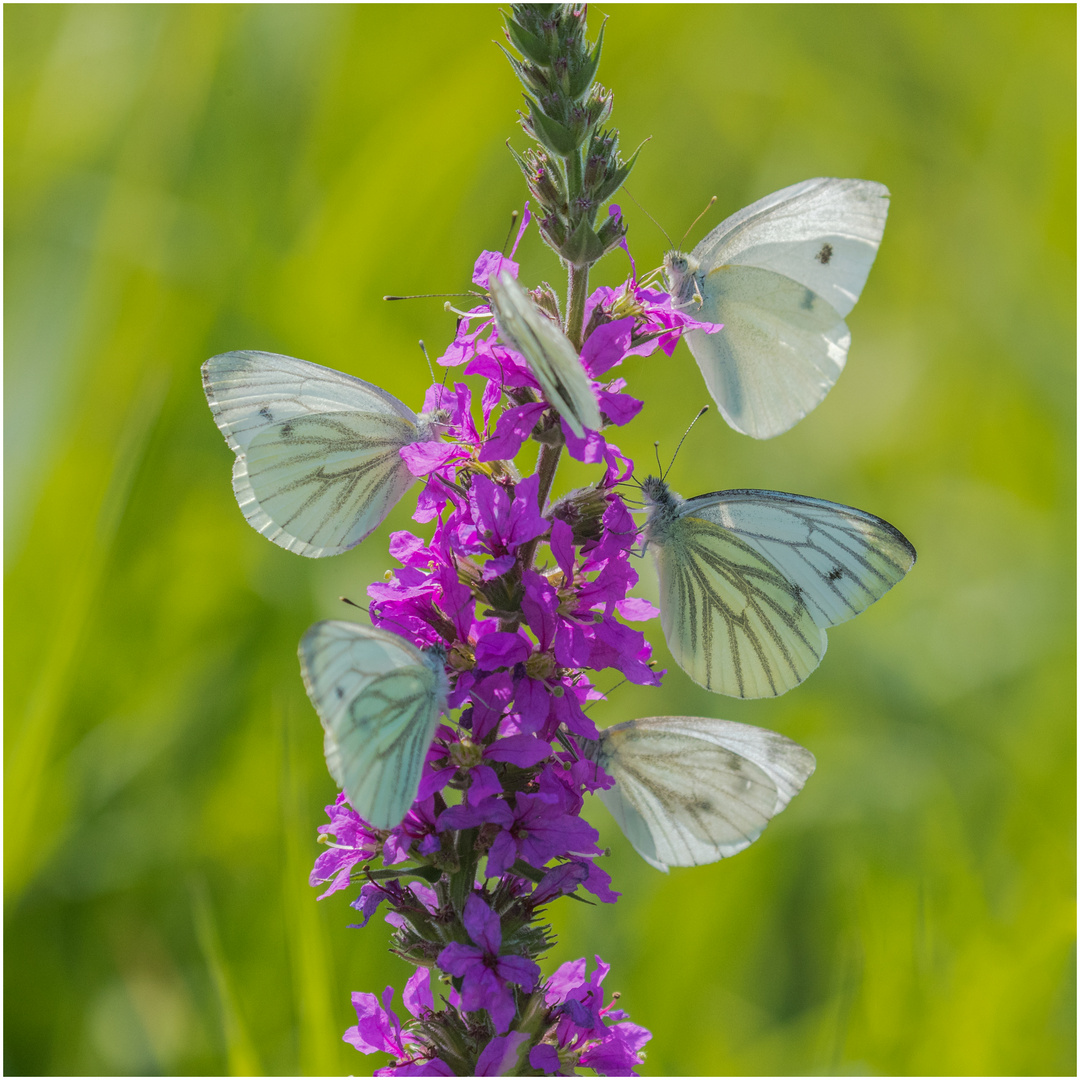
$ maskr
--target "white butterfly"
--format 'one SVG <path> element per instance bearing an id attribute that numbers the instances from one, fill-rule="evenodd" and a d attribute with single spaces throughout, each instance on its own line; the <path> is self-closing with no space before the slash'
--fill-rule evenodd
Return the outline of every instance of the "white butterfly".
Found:
<path id="1" fill-rule="evenodd" d="M 609 773 L 616 782 L 615 787 L 597 792 L 637 852 L 650 864 L 665 872 L 669 866 L 704 865 L 735 854 L 752 844 L 773 816 L 783 810 L 813 772 L 816 760 L 809 751 L 775 732 L 729 721 L 698 717 L 651 717 L 618 724 L 601 732 L 598 742 L 584 741 L 583 753 Z"/>
<path id="2" fill-rule="evenodd" d="M 490 282 L 492 306 L 501 339 L 512 349 L 524 356 L 548 400 L 565 420 L 578 438 L 584 437 L 584 429 L 600 430 L 602 422 L 598 404 L 576 350 L 559 328 L 536 305 L 522 286 L 503 270 L 498 276 L 492 275 Z"/>
<path id="3" fill-rule="evenodd" d="M 233 471 L 233 488 L 244 516 L 255 529 L 281 547 L 311 558 L 339 554 L 356 545 L 376 528 L 415 480 L 398 452 L 412 442 L 437 441 L 444 430 L 440 415 L 417 415 L 390 394 L 375 385 L 319 365 L 281 355 L 255 351 L 236 351 L 212 357 L 202 367 L 204 389 L 216 422 L 237 456 Z"/>
<path id="4" fill-rule="evenodd" d="M 822 401 L 843 370 L 851 338 L 844 319 L 859 297 L 880 244 L 888 210 L 888 188 L 876 182 L 817 177 L 775 192 L 726 219 L 687 255 L 673 250 L 663 260 L 669 288 L 680 307 L 694 305 L 699 319 L 724 324 L 721 331 L 710 334 L 695 329 L 685 339 L 727 423 L 738 431 L 764 440 L 788 430 Z"/>
<path id="5" fill-rule="evenodd" d="M 439 651 L 423 652 L 397 634 L 345 621 L 322 621 L 309 628 L 300 642 L 299 653 L 304 684 L 324 727 L 324 750 L 329 772 L 359 815 L 376 828 L 391 829 L 399 825 L 416 798 L 425 756 L 437 726 L 439 715 L 446 710 L 447 682 L 443 658 Z"/>
<path id="6" fill-rule="evenodd" d="M 684 500 L 657 477 L 648 477 L 642 487 L 651 511 L 644 530 L 645 545 L 653 550 L 660 580 L 661 621 L 667 642 L 676 661 L 699 684 L 715 692 L 745 698 L 776 696 L 796 686 L 816 668 L 827 647 L 825 629 L 854 617 L 887 592 L 915 564 L 915 549 L 898 530 L 883 520 L 859 510 L 818 499 L 772 491 L 729 490 Z"/>

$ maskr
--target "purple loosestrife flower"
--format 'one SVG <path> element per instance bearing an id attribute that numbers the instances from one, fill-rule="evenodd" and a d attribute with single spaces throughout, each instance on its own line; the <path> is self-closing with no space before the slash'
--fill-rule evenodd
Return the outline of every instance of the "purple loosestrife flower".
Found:
<path id="1" fill-rule="evenodd" d="M 642 1047 L 652 1037 L 646 1029 L 626 1021 L 626 1014 L 612 1005 L 604 1006 L 602 983 L 611 968 L 596 956 L 597 969 L 587 979 L 585 958 L 563 964 L 546 982 L 544 987 L 545 999 L 555 1023 L 542 1042 L 533 1048 L 530 1054 L 530 1065 L 548 1075 L 573 1075 L 575 1066 L 591 1068 L 601 1075 L 618 1076 L 637 1075 L 632 1067 L 643 1062 Z"/>
<path id="2" fill-rule="evenodd" d="M 502 939 L 499 916 L 477 895 L 473 894 L 467 900 L 463 915 L 464 926 L 473 944 L 451 943 L 440 953 L 437 961 L 440 968 L 461 980 L 461 1006 L 467 1013 L 485 1008 L 491 1017 L 497 1034 L 505 1034 L 516 1011 L 514 996 L 509 984 L 518 984 L 527 994 L 535 986 L 540 974 L 538 965 L 520 956 L 499 956 Z"/>
<path id="3" fill-rule="evenodd" d="M 352 866 L 372 859 L 378 847 L 378 839 L 367 827 L 360 817 L 347 803 L 345 795 L 342 791 L 332 806 L 326 807 L 326 811 L 331 820 L 329 824 L 320 826 L 317 831 L 323 841 L 329 843 L 329 849 L 317 858 L 309 879 L 310 885 L 317 886 L 328 883 L 327 890 L 320 895 L 319 900 L 349 886 Z"/>

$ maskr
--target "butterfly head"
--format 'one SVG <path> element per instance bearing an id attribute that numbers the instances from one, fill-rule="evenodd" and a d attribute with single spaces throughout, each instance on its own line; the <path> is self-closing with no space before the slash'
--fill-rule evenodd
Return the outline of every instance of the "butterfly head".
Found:
<path id="1" fill-rule="evenodd" d="M 698 260 L 693 255 L 672 249 L 664 255 L 663 268 L 668 290 L 678 305 L 683 305 L 700 296 L 700 292 L 695 279 L 699 266 Z"/>
<path id="2" fill-rule="evenodd" d="M 641 488 L 649 514 L 644 533 L 645 543 L 643 549 L 648 546 L 649 541 L 658 537 L 662 539 L 679 516 L 679 506 L 682 501 L 680 496 L 671 490 L 663 479 L 657 476 L 648 476 L 642 483 Z"/>

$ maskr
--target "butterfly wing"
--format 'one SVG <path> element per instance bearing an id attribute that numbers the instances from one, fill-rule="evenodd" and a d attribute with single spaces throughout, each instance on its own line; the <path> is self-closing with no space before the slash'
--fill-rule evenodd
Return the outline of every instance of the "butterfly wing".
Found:
<path id="1" fill-rule="evenodd" d="M 692 499 L 695 514 L 734 534 L 761 554 L 797 587 L 818 626 L 829 627 L 853 618 L 895 585 L 913 567 L 917 553 L 908 540 L 894 527 L 878 517 L 847 506 L 798 495 L 761 490 L 732 490 Z"/>
<path id="2" fill-rule="evenodd" d="M 717 693 L 746 698 L 777 696 L 796 686 L 816 668 L 826 649 L 826 639 L 798 590 L 775 565 L 745 541 L 694 512 L 697 500 L 681 501 L 679 515 L 666 520 L 654 511 L 646 527 L 647 546 L 652 547 L 660 581 L 661 623 L 672 655 L 689 676 L 701 685 Z"/>
<path id="3" fill-rule="evenodd" d="M 851 337 L 844 321 L 828 303 L 810 289 L 776 273 L 749 266 L 725 266 L 711 272 L 701 285 L 701 319 L 722 323 L 724 329 L 711 335 L 695 329 L 686 335 L 687 343 L 726 422 L 736 430 L 757 438 L 771 438 L 786 431 L 821 402 L 843 370 Z"/>
<path id="4" fill-rule="evenodd" d="M 770 438 L 787 430 L 821 402 L 842 372 L 851 338 L 843 319 L 859 298 L 882 237 L 888 209 L 888 191 L 883 185 L 863 180 L 820 178 L 800 183 L 767 196 L 724 221 L 692 251 L 700 318 L 725 325 L 719 333 L 690 332 L 686 340 L 720 409 L 731 427 L 757 438 Z"/>
<path id="5" fill-rule="evenodd" d="M 377 828 L 393 829 L 400 823 L 416 798 L 425 756 L 446 701 L 446 676 L 441 664 L 395 634 L 343 621 L 323 621 L 310 628 L 301 640 L 299 652 L 305 687 L 324 727 L 324 749 L 329 771 L 360 816 Z"/>
<path id="6" fill-rule="evenodd" d="M 640 855 L 659 869 L 707 864 L 740 852 L 755 840 L 773 816 L 783 810 L 815 769 L 814 756 L 797 744 L 771 731 L 727 721 L 696 717 L 652 717 L 620 724 L 601 732 L 599 741 L 586 751 L 614 778 L 616 786 L 598 793 Z"/>
<path id="7" fill-rule="evenodd" d="M 599 430 L 602 425 L 599 407 L 577 352 L 562 332 L 538 309 L 522 286 L 504 270 L 498 277 L 492 275 L 491 290 L 493 306 L 500 335 L 509 346 L 524 356 L 547 398 L 565 420 L 578 438 L 584 437 L 584 429 Z"/>
<path id="8" fill-rule="evenodd" d="M 414 480 L 398 451 L 408 444 L 438 437 L 432 426 L 383 389 L 342 373 L 291 357 L 259 352 L 234 352 L 215 356 L 203 365 L 204 388 L 216 421 L 237 457 L 233 471 L 233 488 L 248 523 L 273 542 L 305 557 L 336 555 L 356 545 L 379 525 Z"/>

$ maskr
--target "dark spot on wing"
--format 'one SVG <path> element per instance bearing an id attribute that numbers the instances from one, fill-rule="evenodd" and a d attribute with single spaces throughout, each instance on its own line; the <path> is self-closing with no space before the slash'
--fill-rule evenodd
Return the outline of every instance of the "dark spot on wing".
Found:
<path id="1" fill-rule="evenodd" d="M 264 406 L 259 410 L 259 414 L 268 422 L 273 422 L 274 418 L 272 413 L 268 407 Z"/>
<path id="2" fill-rule="evenodd" d="M 344 689 L 340 686 L 335 686 L 335 692 L 338 698 L 339 699 L 343 699 L 345 695 Z"/>
<path id="3" fill-rule="evenodd" d="M 713 805 L 708 799 L 698 799 L 693 804 L 693 809 L 703 813 L 710 813 L 713 809 Z"/>
<path id="4" fill-rule="evenodd" d="M 815 257 L 822 265 L 828 264 L 832 258 L 833 252 L 833 248 L 829 243 L 825 243 Z"/>
<path id="5" fill-rule="evenodd" d="M 844 570 L 840 567 L 834 567 L 827 576 L 827 580 L 831 582 L 839 580 L 843 575 Z"/>
<path id="6" fill-rule="evenodd" d="M 813 310 L 813 306 L 815 298 L 815 294 L 807 288 L 800 306 L 804 309 L 809 311 Z"/>
<path id="7" fill-rule="evenodd" d="M 285 422 L 282 426 L 281 431 L 282 436 L 285 440 L 292 436 L 293 430 L 291 423 Z"/>

